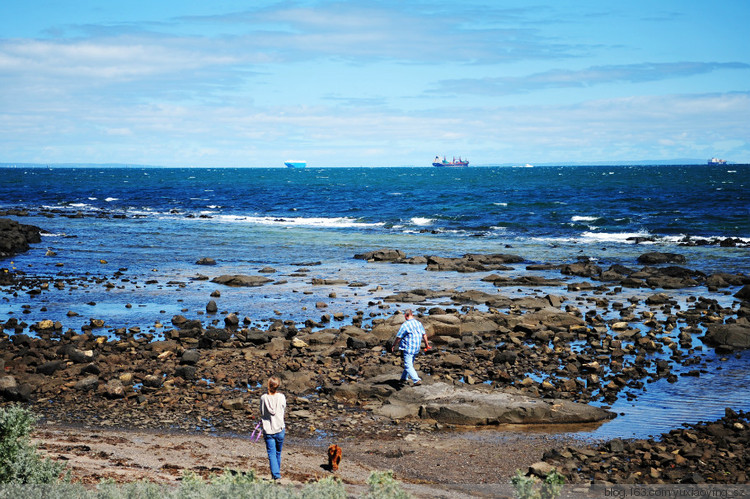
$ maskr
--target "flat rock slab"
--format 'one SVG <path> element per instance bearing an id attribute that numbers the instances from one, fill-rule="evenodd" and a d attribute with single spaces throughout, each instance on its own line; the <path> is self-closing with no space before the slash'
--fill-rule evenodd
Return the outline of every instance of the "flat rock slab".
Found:
<path id="1" fill-rule="evenodd" d="M 600 408 L 561 399 L 543 399 L 494 389 L 459 387 L 440 382 L 410 386 L 394 392 L 377 411 L 381 415 L 397 419 L 408 417 L 418 417 L 435 420 L 442 423 L 461 425 L 521 424 L 530 424 L 591 423 L 613 418 L 615 414 Z"/>
<path id="2" fill-rule="evenodd" d="M 272 282 L 272 280 L 262 276 L 234 275 L 222 275 L 211 280 L 213 282 L 234 287 L 250 287 L 261 286 L 270 282 Z"/>

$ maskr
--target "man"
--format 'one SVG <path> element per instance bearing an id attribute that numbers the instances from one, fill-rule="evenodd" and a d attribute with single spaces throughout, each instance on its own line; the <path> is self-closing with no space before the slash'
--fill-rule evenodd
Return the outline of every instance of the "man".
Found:
<path id="1" fill-rule="evenodd" d="M 404 311 L 405 322 L 400 327 L 391 350 L 401 349 L 404 365 L 404 370 L 401 377 L 401 382 L 406 383 L 408 378 L 413 379 L 413 386 L 417 386 L 421 385 L 421 381 L 413 365 L 414 356 L 419 353 L 422 337 L 426 346 L 425 350 L 431 349 L 428 340 L 426 332 L 422 324 L 416 319 L 415 319 L 411 310 Z"/>

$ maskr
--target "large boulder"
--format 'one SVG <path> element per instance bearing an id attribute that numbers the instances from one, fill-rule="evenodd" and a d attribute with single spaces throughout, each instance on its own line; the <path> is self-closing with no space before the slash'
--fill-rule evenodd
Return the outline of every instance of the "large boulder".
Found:
<path id="1" fill-rule="evenodd" d="M 673 253 L 653 252 L 649 252 L 639 256 L 637 260 L 639 263 L 647 265 L 657 264 L 672 263 L 682 264 L 686 263 L 686 258 L 682 255 Z"/>
<path id="2" fill-rule="evenodd" d="M 735 323 L 733 324 L 720 324 L 710 325 L 703 341 L 709 345 L 722 350 L 730 350 L 750 348 L 750 326 L 742 324 Z"/>
<path id="3" fill-rule="evenodd" d="M 403 251 L 395 249 L 380 249 L 378 250 L 372 251 L 360 254 L 355 254 L 353 258 L 371 261 L 398 261 L 403 260 L 406 256 Z"/>
<path id="4" fill-rule="evenodd" d="M 461 425 L 528 424 L 585 423 L 602 421 L 614 417 L 613 413 L 600 408 L 561 399 L 542 399 L 520 394 L 480 387 L 460 387 L 438 382 L 395 391 L 377 411 L 381 415 L 394 418 L 415 417 L 435 420 L 442 423 Z"/>
<path id="5" fill-rule="evenodd" d="M 467 254 L 459 258 L 448 258 L 436 256 L 427 256 L 427 270 L 438 271 L 477 272 L 492 270 L 513 270 L 505 264 L 520 263 L 525 260 L 521 257 L 516 255 L 504 254 Z"/>
<path id="6" fill-rule="evenodd" d="M 0 218 L 0 258 L 7 258 L 30 249 L 30 244 L 41 242 L 41 228 L 34 226 L 21 224 L 13 220 L 5 218 Z"/>
<path id="7" fill-rule="evenodd" d="M 261 286 L 268 283 L 273 282 L 272 280 L 262 276 L 238 275 L 222 275 L 214 278 L 211 282 L 222 284 L 233 287 L 252 287 Z"/>

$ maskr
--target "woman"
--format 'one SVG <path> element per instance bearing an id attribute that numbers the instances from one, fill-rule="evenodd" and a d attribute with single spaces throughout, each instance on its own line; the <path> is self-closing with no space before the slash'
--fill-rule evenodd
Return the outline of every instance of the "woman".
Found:
<path id="1" fill-rule="evenodd" d="M 277 391 L 281 383 L 280 379 L 276 376 L 271 376 L 268 381 L 268 393 L 261 396 L 260 408 L 263 432 L 267 450 L 272 478 L 276 481 L 280 480 L 281 455 L 285 434 L 285 430 L 284 415 L 286 407 L 286 400 L 285 395 Z"/>

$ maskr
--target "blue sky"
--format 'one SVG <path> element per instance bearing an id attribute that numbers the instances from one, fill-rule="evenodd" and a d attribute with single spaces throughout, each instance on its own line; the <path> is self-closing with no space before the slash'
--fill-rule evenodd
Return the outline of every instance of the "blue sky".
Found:
<path id="1" fill-rule="evenodd" d="M 720 157 L 732 161 L 750 163 L 750 4 L 745 0 L 519 1 L 300 1 L 294 2 L 217 0 L 81 1 L 27 0 L 0 4 L 0 162 L 80 163 L 121 163 L 175 166 L 281 166 L 286 159 L 304 159 L 312 166 L 427 166 L 435 155 L 468 157 L 473 164 L 588 162 Z"/>

